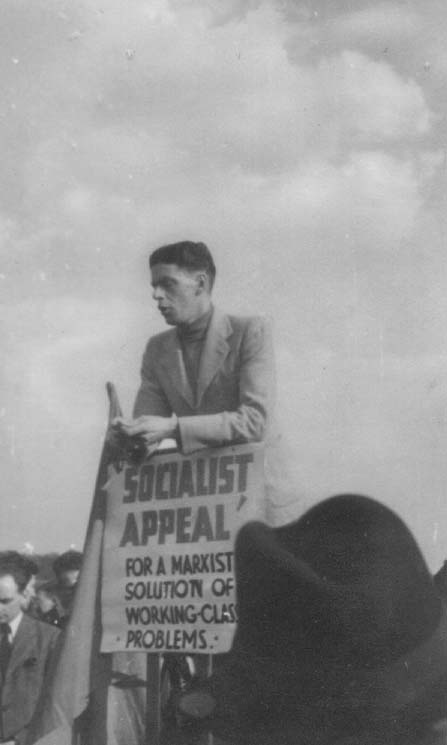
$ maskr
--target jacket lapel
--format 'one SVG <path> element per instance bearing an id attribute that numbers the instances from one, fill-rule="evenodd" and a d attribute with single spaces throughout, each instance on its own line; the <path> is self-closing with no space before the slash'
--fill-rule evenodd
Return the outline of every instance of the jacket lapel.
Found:
<path id="1" fill-rule="evenodd" d="M 197 389 L 197 396 L 196 407 L 200 406 L 204 393 L 215 376 L 222 364 L 229 351 L 229 346 L 227 340 L 232 333 L 232 328 L 229 320 L 227 316 L 222 314 L 216 309 L 214 310 L 206 337 L 200 361 Z"/>
<path id="2" fill-rule="evenodd" d="M 11 656 L 8 664 L 7 675 L 26 660 L 29 659 L 30 664 L 35 664 L 37 652 L 36 649 L 36 638 L 34 625 L 26 615 L 25 613 L 21 620 L 12 644 Z"/>
<path id="3" fill-rule="evenodd" d="M 190 407 L 194 407 L 194 396 L 189 383 L 187 375 L 180 343 L 176 330 L 172 330 L 171 334 L 167 334 L 163 341 L 163 349 L 160 356 L 160 363 L 171 382 L 176 391 L 186 400 Z"/>

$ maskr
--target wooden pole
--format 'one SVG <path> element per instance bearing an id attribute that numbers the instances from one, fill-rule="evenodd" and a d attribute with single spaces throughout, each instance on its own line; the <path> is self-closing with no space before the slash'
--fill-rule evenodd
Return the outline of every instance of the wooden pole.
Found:
<path id="1" fill-rule="evenodd" d="M 161 678 L 160 673 L 161 663 L 160 654 L 156 653 L 148 653 L 146 659 L 146 723 L 145 732 L 146 736 L 145 745 L 159 745 L 160 741 L 161 725 Z"/>

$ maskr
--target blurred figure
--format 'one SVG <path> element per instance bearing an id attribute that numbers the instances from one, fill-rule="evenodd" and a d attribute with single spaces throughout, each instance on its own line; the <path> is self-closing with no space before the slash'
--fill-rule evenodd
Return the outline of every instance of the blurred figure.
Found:
<path id="1" fill-rule="evenodd" d="M 36 586 L 39 569 L 38 565 L 29 556 L 21 554 L 21 557 L 26 571 L 30 573 L 30 579 L 26 588 L 25 587 L 26 605 L 26 610 L 33 615 L 36 595 Z"/>
<path id="2" fill-rule="evenodd" d="M 71 612 L 74 595 L 82 564 L 82 553 L 75 550 L 68 550 L 57 558 L 53 564 L 53 570 L 56 576 L 56 592 L 60 605 L 65 624 L 67 622 Z"/>
<path id="3" fill-rule="evenodd" d="M 35 606 L 36 610 L 36 617 L 45 622 L 61 628 L 65 625 L 64 620 L 64 615 L 61 610 L 59 599 L 57 593 L 57 588 L 54 582 L 47 582 L 37 587 L 36 592 Z"/>
<path id="4" fill-rule="evenodd" d="M 195 743 L 201 731 L 210 731 L 232 745 L 444 745 L 447 741 L 447 611 L 414 538 L 399 517 L 381 503 L 356 495 L 341 495 L 318 504 L 296 522 L 275 529 L 253 521 L 242 528 L 236 540 L 235 559 L 239 622 L 230 655 L 224 666 L 208 679 L 178 698 L 177 711 L 184 740 L 167 735 L 165 742 Z"/>

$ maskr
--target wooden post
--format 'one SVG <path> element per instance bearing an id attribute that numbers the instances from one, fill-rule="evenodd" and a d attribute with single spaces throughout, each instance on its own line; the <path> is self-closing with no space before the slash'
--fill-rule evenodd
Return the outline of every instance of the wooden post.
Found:
<path id="1" fill-rule="evenodd" d="M 207 675 L 208 677 L 212 675 L 213 669 L 213 655 L 209 654 L 211 655 L 206 656 L 208 657 L 207 661 L 208 663 Z M 212 733 L 209 733 L 208 738 L 208 745 L 214 745 L 214 742 L 215 738 L 214 738 Z"/>
<path id="2" fill-rule="evenodd" d="M 161 686 L 160 671 L 161 663 L 160 654 L 156 653 L 148 653 L 146 659 L 146 723 L 145 732 L 146 736 L 145 745 L 159 745 L 160 741 L 161 725 Z"/>

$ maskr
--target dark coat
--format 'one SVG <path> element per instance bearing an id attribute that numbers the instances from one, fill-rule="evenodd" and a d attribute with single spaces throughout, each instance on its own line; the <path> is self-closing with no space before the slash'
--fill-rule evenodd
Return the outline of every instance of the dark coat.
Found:
<path id="1" fill-rule="evenodd" d="M 26 728 L 34 714 L 40 694 L 46 682 L 48 672 L 58 636 L 60 632 L 54 627 L 23 614 L 13 642 L 11 654 L 5 677 L 1 682 L 1 721 L 3 732 L 3 739 L 15 739 L 19 745 L 24 741 Z"/>

